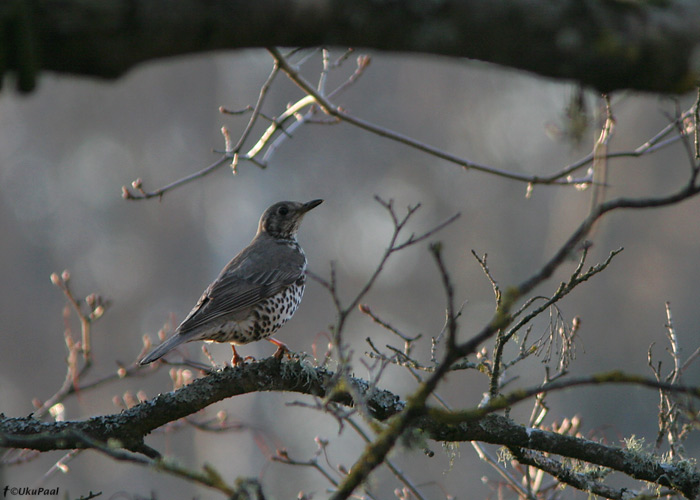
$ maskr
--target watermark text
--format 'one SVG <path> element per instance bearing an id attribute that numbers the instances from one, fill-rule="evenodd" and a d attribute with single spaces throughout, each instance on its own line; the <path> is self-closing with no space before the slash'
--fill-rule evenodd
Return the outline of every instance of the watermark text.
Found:
<path id="1" fill-rule="evenodd" d="M 5 498 L 9 495 L 14 496 L 58 496 L 59 492 L 59 487 L 50 488 L 42 487 L 18 487 L 6 485 L 3 490 L 3 498 Z"/>

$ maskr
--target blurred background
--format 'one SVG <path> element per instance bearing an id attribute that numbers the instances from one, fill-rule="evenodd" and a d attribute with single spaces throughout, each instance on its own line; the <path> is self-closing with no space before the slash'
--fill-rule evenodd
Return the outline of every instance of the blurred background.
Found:
<path id="1" fill-rule="evenodd" d="M 215 162 L 223 145 L 219 128 L 226 125 L 235 141 L 248 118 L 220 115 L 218 106 L 237 110 L 253 104 L 273 64 L 268 53 L 256 50 L 164 61 L 137 68 L 118 81 L 107 82 L 44 74 L 37 92 L 21 97 L 7 85 L 0 95 L 0 209 L 2 296 L 0 303 L 0 412 L 21 417 L 33 411 L 32 399 L 46 400 L 58 389 L 65 375 L 64 296 L 49 280 L 50 273 L 70 269 L 72 290 L 81 297 L 95 291 L 112 302 L 104 317 L 94 325 L 93 346 L 96 364 L 86 380 L 100 378 L 137 359 L 145 333 L 155 342 L 164 323 L 181 321 L 219 270 L 253 238 L 261 212 L 276 200 L 327 200 L 304 219 L 299 236 L 314 273 L 328 278 L 330 261 L 336 262 L 341 297 L 349 301 L 373 272 L 391 234 L 391 220 L 373 196 L 392 199 L 398 209 L 421 203 L 404 236 L 425 231 L 459 211 L 462 217 L 429 241 L 442 241 L 459 302 L 466 301 L 460 335 L 464 340 L 477 331 L 494 311 L 493 290 L 470 251 L 488 255 L 489 268 L 502 287 L 519 282 L 539 268 L 568 237 L 589 209 L 590 191 L 539 186 L 526 199 L 526 185 L 461 168 L 344 124 L 303 126 L 277 149 L 266 170 L 242 162 L 235 177 L 226 165 L 209 176 L 166 194 L 162 200 L 125 201 L 120 188 L 140 176 L 147 190 L 158 188 Z M 585 94 L 592 127 L 583 133 L 581 144 L 561 139 L 574 87 L 487 65 L 434 57 L 407 57 L 376 53 L 362 78 L 335 100 L 350 113 L 473 161 L 524 174 L 550 174 L 590 152 L 599 132 L 599 97 Z M 588 263 L 601 262 L 613 249 L 625 248 L 608 269 L 558 304 L 568 322 L 578 315 L 582 322 L 571 372 L 575 375 L 618 369 L 652 376 L 646 362 L 649 345 L 667 368 L 664 302 L 670 301 L 682 351 L 686 357 L 697 347 L 700 199 L 665 209 L 615 212 L 598 227 Z M 187 427 L 173 434 L 153 433 L 146 442 L 193 469 L 208 461 L 231 483 L 238 476 L 260 477 L 270 498 L 292 498 L 301 490 L 324 499 L 329 484 L 314 469 L 270 463 L 266 455 L 280 446 L 301 461 L 314 456 L 316 437 L 329 440 L 329 462 L 350 467 L 364 446 L 356 434 L 325 414 L 286 403 L 311 400 L 295 394 L 259 393 L 224 401 L 208 409 L 204 419 L 223 409 L 243 430 L 225 434 L 198 433 Z M 135 465 L 115 462 L 95 452 L 83 452 L 68 463 L 69 472 L 44 476 L 64 453 L 55 452 L 2 472 L 5 485 L 57 487 L 74 497 L 101 490 L 105 498 L 218 498 L 220 494 Z M 395 254 L 365 301 L 375 313 L 408 335 L 424 335 L 415 356 L 429 364 L 429 339 L 440 332 L 444 319 L 444 293 L 426 242 Z M 549 421 L 580 415 L 584 431 L 615 443 L 634 434 L 652 445 L 657 435 L 657 393 L 631 387 L 592 387 L 551 394 Z M 427 443 L 436 455 L 429 459 L 421 449 L 401 449 L 391 456 L 428 497 L 486 498 L 494 492 L 481 478 L 499 479 L 466 443 L 447 453 L 440 443 Z M 608 197 L 657 195 L 674 191 L 685 181 L 690 167 L 679 143 L 651 156 L 610 161 Z M 610 151 L 633 150 L 665 126 L 676 107 L 692 105 L 692 96 L 675 100 L 641 95 L 613 96 L 616 128 Z M 311 279 L 299 311 L 277 336 L 294 351 L 310 353 L 314 341 L 322 348 L 335 312 L 327 291 Z M 66 420 L 118 412 L 112 397 L 143 390 L 150 398 L 173 387 L 166 368 L 147 378 L 129 378 L 67 400 Z M 366 336 L 378 346 L 402 344 L 357 312 L 344 335 L 354 351 L 355 375 L 365 377 Z M 488 388 L 488 379 L 475 372 L 457 372 L 437 391 L 455 407 L 474 407 Z M 284 76 L 277 77 L 263 112 L 277 116 L 302 94 Z M 544 363 L 534 357 L 514 368 L 515 386 L 539 383 L 544 376 Z M 402 368 L 386 371 L 380 385 L 405 397 L 416 383 Z M 383 468 L 370 484 L 379 498 L 391 498 L 399 483 Z M 573 260 L 535 293 L 549 296 L 577 265 Z M 263 358 L 275 352 L 272 344 L 262 342 L 241 347 L 240 354 Z M 321 57 L 315 56 L 303 66 L 308 79 L 317 78 Z M 220 364 L 230 358 L 230 348 L 214 345 L 209 349 Z M 331 81 L 338 84 L 354 70 L 352 57 Z M 526 422 L 532 405 L 520 404 L 511 416 Z M 549 322 L 545 317 L 534 323 L 532 336 L 544 333 Z M 191 357 L 204 359 L 198 343 L 186 347 Z M 698 455 L 698 438 L 687 443 L 688 456 Z M 688 371 L 685 381 L 697 384 L 699 369 Z"/>

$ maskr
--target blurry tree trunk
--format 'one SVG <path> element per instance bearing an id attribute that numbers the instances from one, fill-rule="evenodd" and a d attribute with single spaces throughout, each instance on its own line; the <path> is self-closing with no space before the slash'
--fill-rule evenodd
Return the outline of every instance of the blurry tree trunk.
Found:
<path id="1" fill-rule="evenodd" d="M 401 52 L 439 54 L 491 62 L 559 79 L 573 79 L 602 91 L 626 88 L 659 92 L 684 92 L 696 84 L 698 72 L 697 55 L 700 42 L 700 2 L 677 0 L 564 0 L 535 2 L 528 0 L 421 0 L 397 2 L 374 0 L 48 0 L 4 0 L 0 6 L 0 30 L 4 51 L 0 51 L 0 70 L 17 71 L 19 88 L 31 91 L 40 70 L 108 78 L 118 77 L 141 62 L 166 57 L 215 50 L 275 46 L 326 46 L 359 47 Z"/>

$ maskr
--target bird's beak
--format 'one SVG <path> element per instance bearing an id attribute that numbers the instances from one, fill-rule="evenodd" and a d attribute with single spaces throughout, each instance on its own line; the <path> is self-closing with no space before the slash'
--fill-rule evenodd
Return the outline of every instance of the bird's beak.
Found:
<path id="1" fill-rule="evenodd" d="M 316 207 L 321 204 L 324 200 L 320 199 L 316 199 L 303 204 L 301 208 L 301 213 L 305 213 Z"/>

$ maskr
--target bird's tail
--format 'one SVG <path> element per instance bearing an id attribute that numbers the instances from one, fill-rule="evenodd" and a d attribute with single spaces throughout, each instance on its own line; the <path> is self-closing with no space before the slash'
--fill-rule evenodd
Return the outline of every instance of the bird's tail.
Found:
<path id="1" fill-rule="evenodd" d="M 171 350 L 183 343 L 188 342 L 192 338 L 181 334 L 176 333 L 157 347 L 149 354 L 142 359 L 139 363 L 141 365 L 145 365 L 157 360 Z"/>

